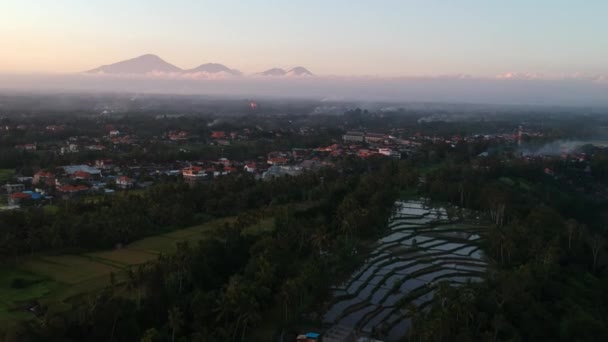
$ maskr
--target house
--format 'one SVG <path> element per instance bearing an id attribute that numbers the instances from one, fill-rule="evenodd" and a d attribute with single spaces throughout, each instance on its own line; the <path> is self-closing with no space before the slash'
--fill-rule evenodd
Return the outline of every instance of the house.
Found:
<path id="1" fill-rule="evenodd" d="M 270 165 L 284 165 L 289 161 L 285 158 L 281 157 L 279 157 L 268 158 L 267 163 Z"/>
<path id="2" fill-rule="evenodd" d="M 235 167 L 231 166 L 226 166 L 228 167 L 224 167 L 224 172 L 227 173 L 232 173 L 237 172 L 237 169 Z"/>
<path id="3" fill-rule="evenodd" d="M 249 163 L 244 166 L 244 170 L 247 172 L 254 173 L 257 171 L 257 167 L 255 163 Z"/>
<path id="4" fill-rule="evenodd" d="M 338 144 L 332 144 L 332 145 L 325 147 L 320 147 L 316 149 L 316 151 L 323 152 L 333 152 L 340 149 Z"/>
<path id="5" fill-rule="evenodd" d="M 392 152 L 393 151 L 389 148 L 379 148 L 378 151 L 378 153 L 386 156 L 390 156 Z"/>
<path id="6" fill-rule="evenodd" d="M 134 180 L 126 176 L 120 176 L 116 181 L 117 188 L 118 187 L 122 189 L 129 189 L 133 187 L 135 182 L 134 181 Z"/>
<path id="7" fill-rule="evenodd" d="M 55 175 L 49 172 L 48 172 L 41 170 L 37 172 L 34 175 L 32 182 L 35 185 L 42 184 L 50 186 L 54 186 L 55 184 Z"/>
<path id="8" fill-rule="evenodd" d="M 204 172 L 202 167 L 200 166 L 190 166 L 181 170 L 183 177 L 202 177 L 204 176 Z"/>
<path id="9" fill-rule="evenodd" d="M 189 133 L 185 131 L 172 131 L 168 133 L 168 138 L 173 141 L 184 140 L 188 139 L 189 137 Z"/>
<path id="10" fill-rule="evenodd" d="M 22 191 L 20 192 L 15 192 L 11 194 L 8 197 L 8 204 L 11 205 L 19 205 L 20 202 L 24 200 L 35 200 L 35 201 L 43 199 L 44 197 L 41 193 L 34 191 Z"/>
<path id="11" fill-rule="evenodd" d="M 191 166 L 181 169 L 181 173 L 183 177 L 186 182 L 192 185 L 200 181 L 204 180 L 207 175 L 203 167 L 199 166 Z"/>
<path id="12" fill-rule="evenodd" d="M 224 131 L 213 131 L 211 135 L 211 138 L 216 139 L 223 139 L 227 136 L 226 135 Z"/>
<path id="13" fill-rule="evenodd" d="M 25 185 L 23 184 L 7 184 L 3 186 L 7 194 L 11 194 L 17 192 L 21 192 L 25 190 Z"/>
<path id="14" fill-rule="evenodd" d="M 95 160 L 95 167 L 99 169 L 109 169 L 113 168 L 113 161 L 110 159 L 97 159 L 99 160 Z"/>
<path id="15" fill-rule="evenodd" d="M 92 167 L 87 165 L 67 165 L 69 166 L 65 166 L 61 167 L 67 176 L 69 176 L 73 178 L 76 173 L 79 173 L 80 175 L 84 175 L 84 173 L 88 173 L 90 175 L 89 178 L 96 179 L 101 177 L 101 170 L 97 169 L 96 167 Z"/>
<path id="16" fill-rule="evenodd" d="M 375 153 L 367 149 L 359 149 L 357 153 L 359 157 L 364 158 L 366 158 Z"/>
<path id="17" fill-rule="evenodd" d="M 22 200 L 31 199 L 32 197 L 31 195 L 23 192 L 16 192 L 9 195 L 8 200 L 9 205 L 18 205 Z"/>

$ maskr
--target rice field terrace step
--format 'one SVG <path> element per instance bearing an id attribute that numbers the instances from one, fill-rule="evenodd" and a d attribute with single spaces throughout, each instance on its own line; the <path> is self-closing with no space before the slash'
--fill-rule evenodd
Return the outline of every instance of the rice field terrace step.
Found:
<path id="1" fill-rule="evenodd" d="M 443 222 L 441 219 L 433 216 L 426 216 L 424 217 L 417 218 L 407 217 L 394 217 L 390 219 L 389 228 L 392 227 L 392 224 L 397 223 L 415 224 L 419 225 L 423 225 L 430 224 L 436 222 Z M 445 221 L 445 223 L 450 223 L 449 221 Z"/>
<path id="2" fill-rule="evenodd" d="M 406 318 L 401 321 L 401 325 L 392 326 L 394 327 L 389 331 L 387 339 L 390 341 L 396 341 L 404 337 L 411 326 L 411 319 L 407 318 Z"/>
<path id="3" fill-rule="evenodd" d="M 468 256 L 461 256 L 454 254 L 449 253 L 441 256 L 434 257 L 434 262 L 447 262 L 457 264 L 467 265 L 474 266 L 487 266 L 487 262 L 483 260 L 479 260 L 472 258 Z"/>
<path id="4" fill-rule="evenodd" d="M 366 314 L 370 312 L 375 310 L 376 306 L 372 305 L 369 305 L 365 307 L 356 311 L 350 313 L 340 319 L 338 323 L 340 325 L 352 327 L 356 327 L 358 324 Z"/>
<path id="5" fill-rule="evenodd" d="M 341 301 L 334 303 L 328 311 L 323 318 L 323 322 L 328 323 L 333 323 L 337 321 L 341 316 L 344 311 L 349 307 L 353 305 L 357 304 L 361 302 L 360 298 L 354 297 L 349 299 Z"/>
<path id="6" fill-rule="evenodd" d="M 344 289 L 341 296 L 335 296 L 332 302 L 336 302 L 354 297 L 359 297 L 363 299 L 370 299 L 370 294 L 373 298 L 374 292 L 383 288 L 394 291 L 397 281 L 388 284 L 387 280 L 393 276 L 395 280 L 400 279 L 400 283 L 406 279 L 415 277 L 419 274 L 423 274 L 434 270 L 438 270 L 442 268 L 442 264 L 434 260 L 412 260 L 411 262 L 402 264 L 398 267 L 392 266 L 391 271 L 377 276 L 376 271 L 382 268 L 378 267 L 369 268 L 365 279 L 357 279 L 351 282 Z"/>
<path id="7" fill-rule="evenodd" d="M 403 207 L 418 208 L 422 209 L 430 207 L 428 206 L 426 201 L 398 201 L 394 203 L 396 207 Z"/>
<path id="8" fill-rule="evenodd" d="M 376 310 L 370 312 L 361 319 L 357 327 L 362 331 L 367 334 L 371 334 L 374 329 L 379 326 L 381 322 L 385 320 L 394 310 L 392 308 L 388 308 L 380 306 L 378 306 Z"/>
<path id="9" fill-rule="evenodd" d="M 441 266 L 445 269 L 449 269 L 459 271 L 467 271 L 478 272 L 482 273 L 486 271 L 488 266 L 484 265 L 460 264 L 450 263 L 446 263 Z"/>
<path id="10" fill-rule="evenodd" d="M 465 270 L 458 270 L 442 268 L 436 268 L 426 272 L 404 278 L 403 278 L 397 289 L 395 286 L 387 293 L 381 292 L 386 295 L 377 303 L 373 302 L 376 304 L 384 306 L 394 306 L 400 300 L 405 297 L 410 293 L 417 290 L 428 287 L 432 287 L 434 283 L 441 279 L 450 280 L 452 276 L 459 277 L 478 277 L 483 274 L 483 271 Z"/>
<path id="11" fill-rule="evenodd" d="M 406 219 L 394 218 L 396 219 L 391 219 L 387 225 L 388 229 L 393 231 L 415 229 L 431 225 L 432 221 L 431 221 L 424 223 L 418 222 L 410 219 Z"/>

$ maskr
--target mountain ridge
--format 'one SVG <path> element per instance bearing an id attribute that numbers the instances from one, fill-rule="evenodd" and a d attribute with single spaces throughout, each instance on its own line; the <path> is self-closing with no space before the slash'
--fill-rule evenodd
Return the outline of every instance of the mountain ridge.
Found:
<path id="1" fill-rule="evenodd" d="M 145 54 L 134 58 L 128 59 L 113 63 L 100 66 L 96 68 L 85 71 L 84 73 L 110 75 L 169 75 L 190 77 L 205 76 L 217 76 L 215 75 L 236 77 L 245 76 L 242 72 L 237 69 L 230 68 L 220 63 L 205 63 L 190 69 L 184 69 L 177 66 L 166 61 L 157 55 L 151 54 Z M 250 74 L 254 76 L 291 77 L 314 76 L 309 70 L 301 66 L 297 66 L 288 70 L 280 68 L 271 68 L 259 73 Z"/>

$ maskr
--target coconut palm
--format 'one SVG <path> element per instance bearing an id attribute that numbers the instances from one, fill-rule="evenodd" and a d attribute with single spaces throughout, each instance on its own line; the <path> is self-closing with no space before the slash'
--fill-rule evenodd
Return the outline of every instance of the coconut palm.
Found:
<path id="1" fill-rule="evenodd" d="M 140 340 L 140 342 L 152 342 L 156 340 L 161 336 L 155 328 L 150 328 L 145 331 L 144 334 Z"/>
<path id="2" fill-rule="evenodd" d="M 184 323 L 183 315 L 181 311 L 176 307 L 172 307 L 168 312 L 168 320 L 169 326 L 171 330 L 171 341 L 174 342 L 175 340 L 175 336 L 181 329 Z"/>

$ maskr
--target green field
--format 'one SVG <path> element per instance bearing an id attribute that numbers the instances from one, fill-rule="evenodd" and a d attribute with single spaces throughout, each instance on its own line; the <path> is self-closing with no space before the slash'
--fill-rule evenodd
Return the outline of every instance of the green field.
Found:
<path id="1" fill-rule="evenodd" d="M 14 177 L 15 171 L 14 169 L 0 169 L 0 183 L 5 183 Z"/>
<path id="2" fill-rule="evenodd" d="M 243 234 L 250 235 L 258 235 L 263 233 L 272 231 L 274 229 L 274 225 L 275 221 L 274 217 L 269 217 L 271 218 L 266 218 L 255 224 L 248 227 L 243 230 Z"/>
<path id="3" fill-rule="evenodd" d="M 57 256 L 43 255 L 27 257 L 15 267 L 0 269 L 0 322 L 7 322 L 34 316 L 26 311 L 28 302 L 36 300 L 45 305 L 52 311 L 70 309 L 65 300 L 80 294 L 101 289 L 109 284 L 110 274 L 114 273 L 119 281 L 128 267 L 146 262 L 157 258 L 160 253 L 169 253 L 175 250 L 177 242 L 189 240 L 195 241 L 203 237 L 205 232 L 222 227 L 224 223 L 234 220 L 232 218 L 211 221 L 205 224 L 184 229 L 139 240 L 120 249 L 73 255 L 61 255 Z"/>

